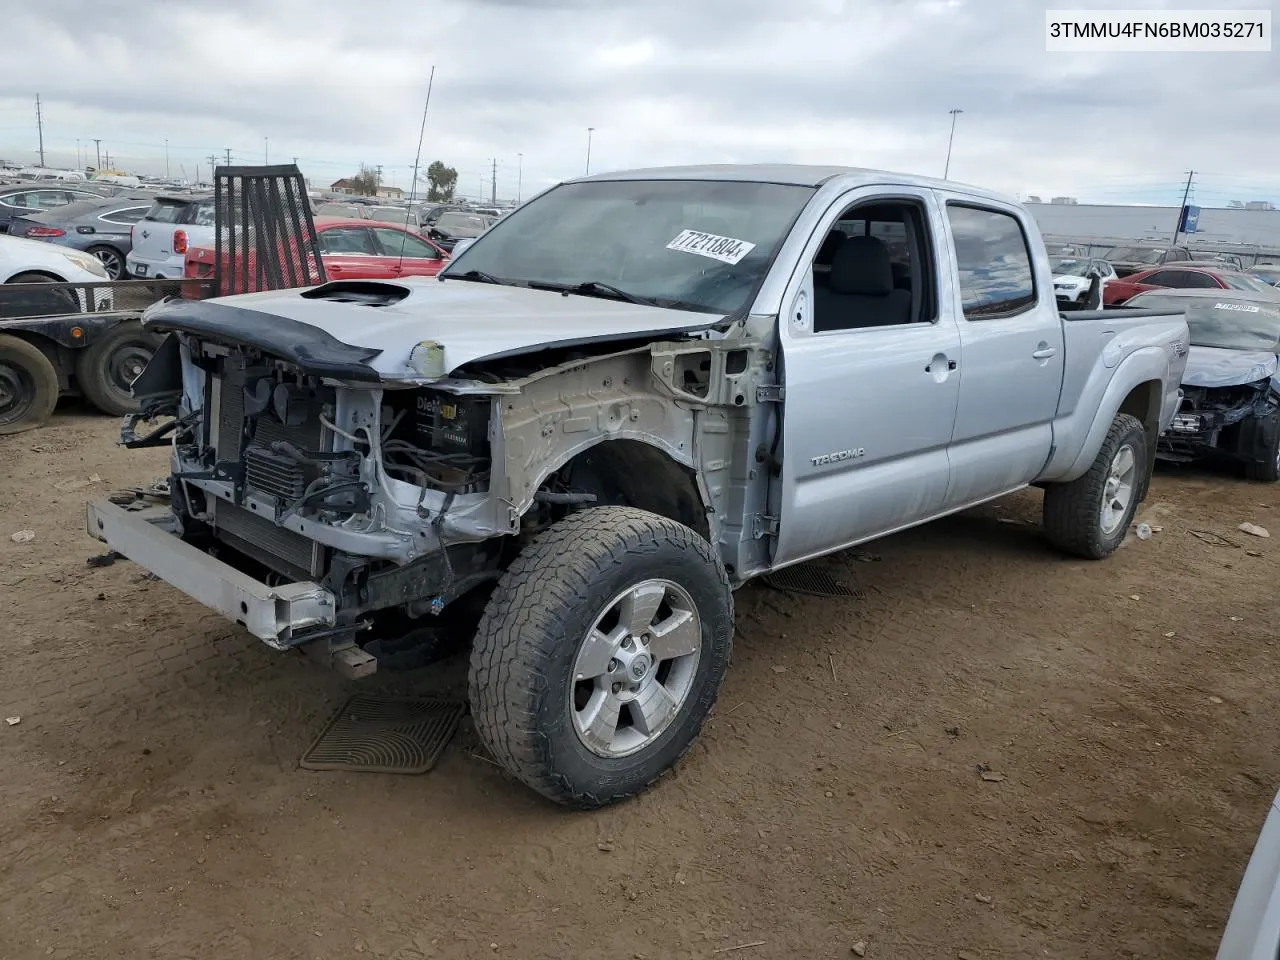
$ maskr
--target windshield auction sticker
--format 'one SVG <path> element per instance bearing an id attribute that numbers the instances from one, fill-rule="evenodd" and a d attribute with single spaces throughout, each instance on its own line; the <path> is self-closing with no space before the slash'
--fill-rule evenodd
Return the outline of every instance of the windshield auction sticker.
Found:
<path id="1" fill-rule="evenodd" d="M 666 245 L 667 249 L 710 258 L 733 265 L 738 263 L 754 249 L 756 245 L 743 240 L 711 234 L 686 228 Z"/>

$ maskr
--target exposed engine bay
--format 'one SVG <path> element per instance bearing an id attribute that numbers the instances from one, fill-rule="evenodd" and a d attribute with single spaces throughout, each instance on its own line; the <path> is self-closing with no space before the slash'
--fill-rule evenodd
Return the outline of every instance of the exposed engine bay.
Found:
<path id="1" fill-rule="evenodd" d="M 1158 455 L 1164 459 L 1183 462 L 1209 455 L 1224 455 L 1248 460 L 1257 459 L 1260 439 L 1257 423 L 1272 418 L 1280 407 L 1280 400 L 1272 389 L 1270 377 L 1251 383 L 1221 387 L 1183 386 L 1183 404 L 1158 444 Z"/>
<path id="2" fill-rule="evenodd" d="M 444 544 L 443 526 L 452 509 L 475 508 L 467 500 L 485 500 L 489 475 L 491 397 L 452 395 L 429 389 L 359 390 L 343 387 L 253 348 L 230 346 L 179 334 L 166 346 L 182 369 L 182 391 L 148 403 L 145 415 L 172 414 L 172 507 L 182 540 L 268 583 L 316 581 L 339 598 L 339 623 L 353 623 L 365 613 L 395 606 L 412 616 L 440 611 L 449 598 L 492 575 L 499 547 L 492 541 Z"/>

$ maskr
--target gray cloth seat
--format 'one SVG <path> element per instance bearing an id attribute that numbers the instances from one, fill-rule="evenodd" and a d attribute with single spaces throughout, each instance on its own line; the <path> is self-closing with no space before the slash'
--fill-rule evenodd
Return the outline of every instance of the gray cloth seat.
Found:
<path id="1" fill-rule="evenodd" d="M 911 319 L 912 296 L 908 290 L 896 288 L 888 248 L 877 237 L 855 236 L 844 240 L 837 249 L 833 258 L 830 277 L 827 286 L 815 288 L 815 329 L 821 331 L 909 323 Z"/>

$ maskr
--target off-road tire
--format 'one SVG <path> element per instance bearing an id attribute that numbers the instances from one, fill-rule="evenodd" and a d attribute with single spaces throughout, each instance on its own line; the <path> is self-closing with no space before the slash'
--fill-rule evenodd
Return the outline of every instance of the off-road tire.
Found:
<path id="1" fill-rule="evenodd" d="M 101 412 L 115 417 L 138 411 L 139 405 L 131 394 L 112 374 L 113 360 L 120 351 L 133 351 L 138 354 L 153 355 L 163 341 L 161 336 L 143 329 L 138 321 L 130 320 L 119 324 L 94 344 L 78 352 L 75 367 L 77 382 L 86 399 Z"/>
<path id="2" fill-rule="evenodd" d="M 1280 413 L 1273 413 L 1269 419 L 1257 421 L 1253 426 L 1253 435 L 1260 448 L 1258 458 L 1245 464 L 1245 474 L 1248 479 L 1259 482 L 1280 482 Z"/>
<path id="3" fill-rule="evenodd" d="M 472 651 L 469 682 L 471 709 L 477 732 L 494 759 L 519 780 L 555 802 L 579 809 L 595 808 L 637 794 L 669 770 L 694 741 L 715 700 L 730 658 L 733 627 L 732 593 L 724 567 L 711 545 L 689 528 L 658 515 L 627 507 L 598 507 L 573 514 L 552 526 L 524 549 L 499 581 L 478 627 Z M 586 749 L 575 730 L 568 706 L 578 646 L 603 608 L 620 592 L 651 577 L 677 582 L 692 597 L 701 621 L 702 646 L 692 686 L 676 717 L 656 740 L 636 753 L 620 758 L 605 758 Z"/>
<path id="4" fill-rule="evenodd" d="M 1085 474 L 1073 481 L 1046 485 L 1043 507 L 1043 526 L 1050 543 L 1064 552 L 1087 559 L 1102 559 L 1110 555 L 1125 538 L 1142 493 L 1146 489 L 1147 477 L 1140 472 L 1136 479 L 1136 486 L 1123 522 L 1109 536 L 1103 531 L 1100 518 L 1106 482 L 1116 453 L 1126 444 L 1132 446 L 1139 471 L 1148 471 L 1150 467 L 1146 432 L 1141 422 L 1130 414 L 1118 414 L 1112 422 L 1094 462 Z"/>
<path id="5" fill-rule="evenodd" d="M 57 370 L 52 363 L 38 347 L 18 337 L 0 334 L 0 367 L 6 368 L 0 375 L 13 380 L 6 388 L 16 391 L 14 405 L 7 413 L 0 411 L 0 435 L 11 435 L 41 426 L 49 417 L 55 408 L 60 392 Z"/>

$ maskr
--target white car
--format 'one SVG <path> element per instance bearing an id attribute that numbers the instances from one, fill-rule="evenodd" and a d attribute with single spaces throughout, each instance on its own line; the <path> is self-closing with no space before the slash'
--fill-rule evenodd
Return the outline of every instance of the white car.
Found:
<path id="1" fill-rule="evenodd" d="M 213 247 L 215 243 L 215 219 L 213 198 L 209 195 L 158 195 L 142 220 L 134 224 L 131 230 L 131 250 L 126 259 L 128 276 L 137 279 L 181 279 L 184 275 L 185 256 L 189 247 Z"/>
<path id="2" fill-rule="evenodd" d="M 103 284 L 109 279 L 103 264 L 93 255 L 73 249 L 21 238 L 0 235 L 0 284 L 18 284 L 48 282 Z M 112 293 L 108 288 L 94 288 L 93 310 L 111 309 Z M 75 291 L 81 312 L 89 309 L 85 289 Z"/>
<path id="3" fill-rule="evenodd" d="M 1076 303 L 1083 299 L 1087 294 L 1094 276 L 1098 276 L 1101 281 L 1102 293 L 1109 281 L 1116 278 L 1115 269 L 1105 260 L 1087 257 L 1056 256 L 1050 258 L 1055 297 Z"/>

